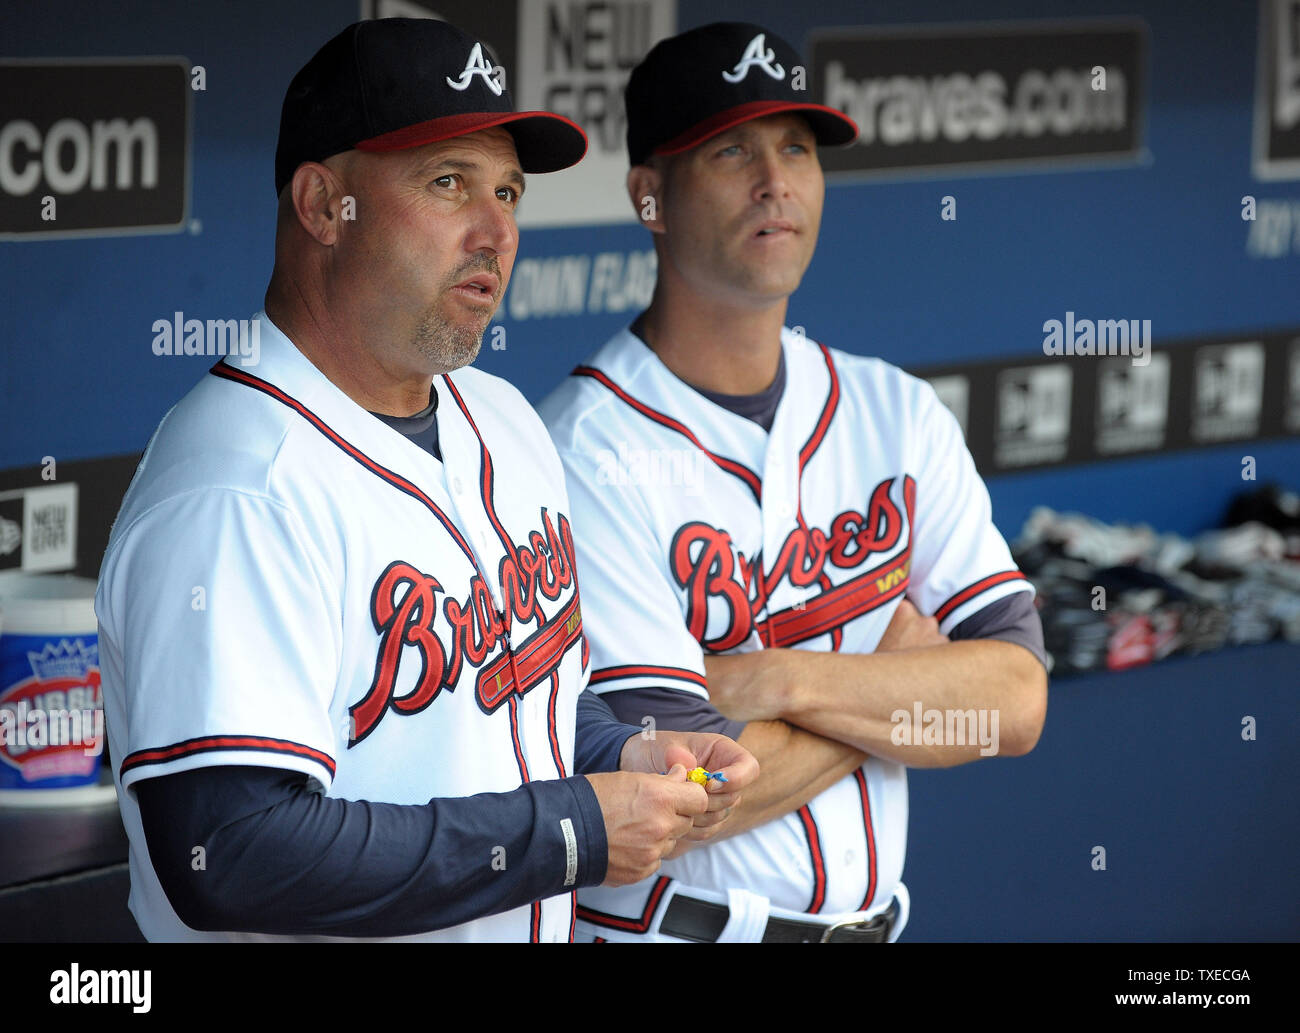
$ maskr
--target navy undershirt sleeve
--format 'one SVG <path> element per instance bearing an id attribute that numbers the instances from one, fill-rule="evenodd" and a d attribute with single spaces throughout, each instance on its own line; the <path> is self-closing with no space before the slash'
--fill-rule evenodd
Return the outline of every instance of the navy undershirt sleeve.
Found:
<path id="1" fill-rule="evenodd" d="M 951 641 L 978 639 L 996 639 L 1015 643 L 1029 650 L 1047 668 L 1042 623 L 1030 592 L 1021 591 L 995 601 L 959 623 L 947 635 Z"/>
<path id="2" fill-rule="evenodd" d="M 639 723 L 634 727 L 622 723 L 600 695 L 585 689 L 578 697 L 574 757 L 574 771 L 579 774 L 618 771 L 622 748 L 630 737 L 643 731 Z"/>
<path id="3" fill-rule="evenodd" d="M 603 818 L 593 787 L 584 777 L 532 782 L 512 792 L 440 799 L 414 806 L 332 799 L 311 791 L 304 775 L 275 768 L 213 766 L 141 781 L 134 787 L 151 860 L 174 911 L 191 928 L 295 935 L 398 936 L 444 928 L 604 880 L 609 854 Z M 622 746 L 641 729 L 621 724 L 594 692 L 579 695 L 574 759 L 577 772 L 617 771 Z M 570 818 L 579 849 L 574 882 L 566 884 L 566 844 L 560 820 Z M 195 847 L 202 847 L 203 866 L 194 868 Z"/>
<path id="4" fill-rule="evenodd" d="M 621 690 L 604 694 L 601 698 L 607 702 L 613 714 L 628 725 L 640 725 L 645 716 L 653 716 L 656 727 L 668 730 L 719 733 L 738 741 L 746 723 L 727 719 L 711 702 L 692 692 L 668 687 L 653 687 Z"/>
<path id="5" fill-rule="evenodd" d="M 185 924 L 198 930 L 390 938 L 445 928 L 604 880 L 608 848 L 600 807 L 591 784 L 582 777 L 528 783 L 511 792 L 432 800 L 423 806 L 330 799 L 308 788 L 306 775 L 275 768 L 212 766 L 139 781 L 134 787 L 152 865 L 174 910 Z M 570 818 L 578 848 L 573 882 L 566 883 L 566 839 L 560 820 Z"/>

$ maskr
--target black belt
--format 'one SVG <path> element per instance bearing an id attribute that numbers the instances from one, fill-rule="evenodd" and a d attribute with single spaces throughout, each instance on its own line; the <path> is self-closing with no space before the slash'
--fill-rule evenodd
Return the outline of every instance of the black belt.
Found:
<path id="1" fill-rule="evenodd" d="M 848 942 L 869 943 L 882 943 L 887 941 L 898 911 L 896 899 L 885 912 L 869 920 L 857 920 L 832 925 L 773 917 L 769 918 L 761 942 L 768 943 Z M 671 900 L 659 925 L 659 933 L 698 942 L 716 942 L 730 918 L 729 906 L 701 900 L 678 893 Z"/>

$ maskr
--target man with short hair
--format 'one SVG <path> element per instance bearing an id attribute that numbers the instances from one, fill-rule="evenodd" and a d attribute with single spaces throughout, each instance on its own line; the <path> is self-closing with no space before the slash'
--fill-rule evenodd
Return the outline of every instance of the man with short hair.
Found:
<path id="1" fill-rule="evenodd" d="M 896 939 L 908 919 L 908 896 L 901 880 L 907 824 L 906 766 L 949 766 L 997 753 L 1019 755 L 1034 748 L 1046 707 L 1045 655 L 1031 587 L 1012 561 L 955 420 L 927 384 L 883 362 L 830 349 L 784 327 L 787 303 L 813 257 L 826 192 L 816 147 L 849 143 L 857 128 L 843 113 L 807 101 L 793 84 L 798 52 L 761 26 L 719 22 L 661 41 L 632 72 L 627 89 L 628 193 L 655 242 L 659 274 L 650 307 L 578 368 L 540 407 L 566 468 L 592 652 L 591 684 L 626 721 L 727 733 L 756 755 L 764 771 L 715 842 L 665 864 L 662 876 L 631 886 L 580 893 L 580 935 L 601 940 L 879 942 Z"/>
<path id="2" fill-rule="evenodd" d="M 528 173 L 559 170 L 580 160 L 587 144 L 579 127 L 550 112 L 516 112 L 478 41 L 442 21 L 391 19 L 353 24 L 324 46 L 295 77 L 285 95 L 275 167 L 279 208 L 275 260 L 254 368 L 224 360 L 162 420 L 141 462 L 111 535 L 97 595 L 104 695 L 118 797 L 130 842 L 131 908 L 147 939 L 354 938 L 569 941 L 577 887 L 631 882 L 655 872 L 661 858 L 712 836 L 757 770 L 752 757 L 723 736 L 681 733 L 645 739 L 584 690 L 587 668 L 569 512 L 561 467 L 536 415 L 508 383 L 468 368 L 509 278 L 519 239 L 514 216 Z M 697 764 L 721 775 L 704 789 L 686 776 Z"/>

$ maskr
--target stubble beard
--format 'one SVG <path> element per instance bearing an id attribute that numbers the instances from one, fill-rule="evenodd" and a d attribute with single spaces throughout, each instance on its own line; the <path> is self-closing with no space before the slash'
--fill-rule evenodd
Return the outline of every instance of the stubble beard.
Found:
<path id="1" fill-rule="evenodd" d="M 413 342 L 415 348 L 435 370 L 435 374 L 452 371 L 472 363 L 480 350 L 485 327 L 469 324 L 456 324 L 449 321 L 435 309 L 417 326 Z"/>
<path id="2" fill-rule="evenodd" d="M 483 335 L 495 312 L 495 308 L 483 318 L 483 325 L 472 322 L 455 323 L 435 304 L 429 310 L 416 329 L 413 343 L 417 351 L 426 358 L 438 373 L 449 372 L 472 363 L 480 351 Z M 449 289 L 469 275 L 481 270 L 488 271 L 501 278 L 500 268 L 497 259 L 480 257 L 456 270 L 448 277 L 445 289 Z"/>

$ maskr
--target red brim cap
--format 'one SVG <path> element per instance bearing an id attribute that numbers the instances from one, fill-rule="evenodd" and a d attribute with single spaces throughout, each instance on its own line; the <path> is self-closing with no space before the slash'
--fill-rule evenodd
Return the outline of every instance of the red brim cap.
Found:
<path id="1" fill-rule="evenodd" d="M 556 171 L 575 165 L 585 156 L 588 146 L 587 136 L 577 124 L 558 114 L 539 111 L 521 112 L 485 112 L 451 115 L 422 122 L 360 141 L 355 145 L 355 149 L 368 152 L 383 152 L 414 148 L 495 127 L 504 127 L 513 137 L 522 170 L 527 173 L 544 173 Z"/>
<path id="2" fill-rule="evenodd" d="M 748 102 L 719 112 L 671 140 L 654 148 L 653 154 L 670 155 L 684 152 L 711 138 L 747 121 L 771 115 L 789 112 L 799 113 L 808 119 L 819 145 L 839 146 L 851 142 L 858 137 L 859 129 L 855 122 L 837 109 L 810 103 L 765 100 Z"/>
<path id="3" fill-rule="evenodd" d="M 789 43 L 759 25 L 719 21 L 659 41 L 630 73 L 625 95 L 629 164 L 641 164 L 652 154 L 677 154 L 746 121 L 780 113 L 798 114 L 809 121 L 819 146 L 840 146 L 856 140 L 859 129 L 852 119 L 834 108 L 810 101 L 802 82 L 803 59 Z"/>
<path id="4" fill-rule="evenodd" d="M 384 18 L 353 23 L 320 48 L 289 84 L 282 108 L 275 163 L 276 192 L 280 193 L 302 163 L 319 161 L 348 150 L 386 151 L 416 147 L 499 126 L 512 133 L 523 172 L 552 172 L 576 164 L 586 154 L 587 137 L 575 123 L 560 115 L 541 111 L 516 111 L 503 74 L 488 44 L 446 22 L 428 18 Z"/>

